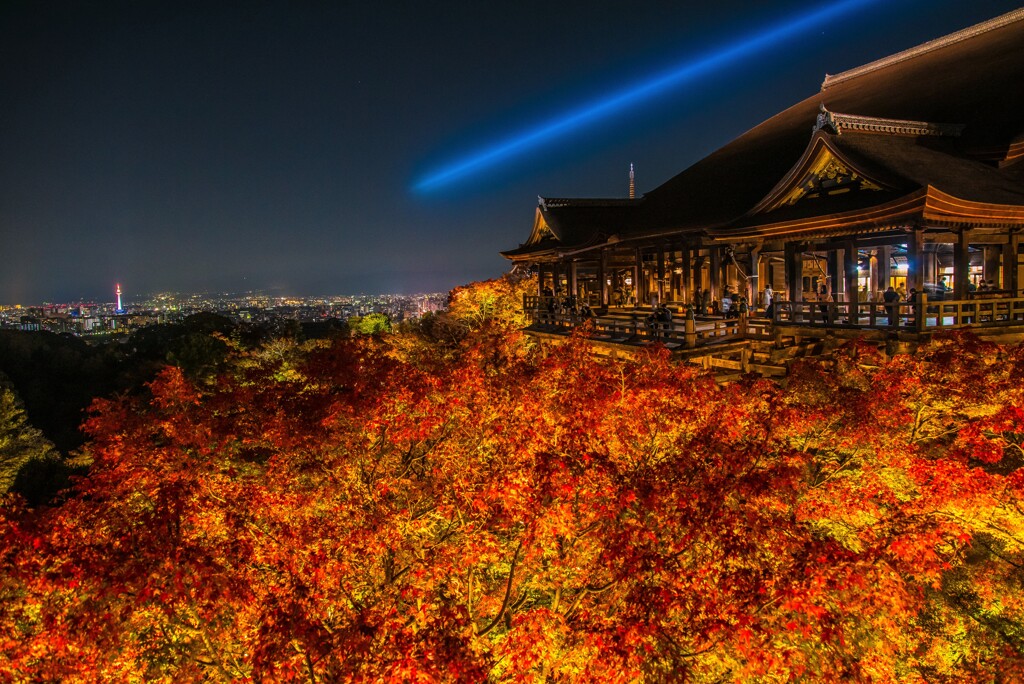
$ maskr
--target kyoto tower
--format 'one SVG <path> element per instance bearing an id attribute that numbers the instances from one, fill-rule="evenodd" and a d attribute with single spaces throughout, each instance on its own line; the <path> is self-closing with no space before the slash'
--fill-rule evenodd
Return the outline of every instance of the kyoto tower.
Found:
<path id="1" fill-rule="evenodd" d="M 117 299 L 116 309 L 116 313 L 123 313 L 123 309 L 122 305 L 121 296 L 122 292 L 119 283 L 117 283 L 115 288 L 115 292 Z"/>

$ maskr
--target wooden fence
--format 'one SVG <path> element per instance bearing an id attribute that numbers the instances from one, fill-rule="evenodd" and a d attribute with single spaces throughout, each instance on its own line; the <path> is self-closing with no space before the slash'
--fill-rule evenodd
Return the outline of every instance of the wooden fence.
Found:
<path id="1" fill-rule="evenodd" d="M 793 326 L 858 328 L 867 329 L 907 329 L 918 332 L 931 332 L 969 327 L 1001 327 L 1024 324 L 1024 298 L 977 298 L 966 300 L 952 300 L 928 301 L 926 295 L 920 295 L 918 301 L 887 304 L 875 302 L 776 302 L 772 323 Z"/>
<path id="2" fill-rule="evenodd" d="M 692 348 L 706 343 L 748 338 L 771 339 L 767 320 L 752 320 L 744 313 L 736 318 L 700 317 L 689 319 L 677 311 L 669 322 L 654 320 L 652 309 L 611 309 L 598 315 L 585 313 L 570 300 L 527 294 L 524 298 L 524 309 L 537 331 L 567 334 L 577 327 L 588 322 L 593 326 L 593 339 L 620 343 L 635 344 L 662 342 L 667 346 Z"/>

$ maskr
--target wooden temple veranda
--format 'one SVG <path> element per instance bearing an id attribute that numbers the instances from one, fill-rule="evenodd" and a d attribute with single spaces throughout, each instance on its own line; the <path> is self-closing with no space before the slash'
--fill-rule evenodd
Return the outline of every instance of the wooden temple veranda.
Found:
<path id="1" fill-rule="evenodd" d="M 940 331 L 966 327 L 1002 339 L 1024 339 L 1024 299 L 1020 243 L 1024 220 L 1024 12 L 1023 8 L 979 25 L 825 79 L 818 93 L 767 120 L 647 194 L 621 199 L 539 199 L 529 239 L 503 255 L 536 279 L 536 294 L 525 298 L 524 309 L 534 320 L 529 332 L 547 340 L 563 336 L 587 319 L 593 327 L 595 344 L 630 346 L 658 341 L 681 351 L 748 340 L 853 336 L 915 341 Z M 661 303 L 673 311 L 671 322 L 650 320 L 652 309 Z M 766 285 L 776 292 L 770 318 L 759 305 Z M 896 303 L 884 301 L 889 286 L 901 295 Z M 731 305 L 733 317 L 720 312 Z"/>

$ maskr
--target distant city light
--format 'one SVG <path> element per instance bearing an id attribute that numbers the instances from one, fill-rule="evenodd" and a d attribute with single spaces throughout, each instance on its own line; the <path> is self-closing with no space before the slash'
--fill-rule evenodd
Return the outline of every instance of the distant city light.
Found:
<path id="1" fill-rule="evenodd" d="M 629 106 L 648 99 L 743 58 L 749 58 L 755 53 L 844 14 L 858 10 L 879 0 L 844 0 L 836 3 L 828 3 L 821 9 L 782 21 L 759 33 L 739 39 L 718 50 L 673 66 L 650 77 L 564 113 L 533 128 L 476 151 L 463 158 L 430 172 L 415 182 L 413 188 L 416 192 L 427 193 L 457 181 L 506 159 L 525 152 L 559 135 L 612 115 Z"/>

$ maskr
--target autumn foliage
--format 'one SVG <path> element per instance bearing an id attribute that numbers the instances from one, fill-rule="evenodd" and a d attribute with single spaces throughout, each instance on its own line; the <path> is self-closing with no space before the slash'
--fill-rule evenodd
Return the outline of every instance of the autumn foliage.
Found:
<path id="1" fill-rule="evenodd" d="M 173 366 L 160 374 L 146 397 L 99 401 L 86 424 L 92 468 L 59 506 L 30 510 L 9 499 L 0 524 L 0 679 L 7 681 L 641 682 L 682 681 L 1014 681 L 1024 678 L 1024 509 L 1024 351 L 957 336 L 887 361 L 857 344 L 841 350 L 832 366 L 805 364 L 782 385 L 756 378 L 724 385 L 656 350 L 628 363 L 596 360 L 578 338 L 542 358 L 523 339 L 497 344 L 505 323 L 484 316 L 453 352 L 407 334 L 347 339 L 275 352 L 237 352 L 228 372 L 198 387 Z"/>

